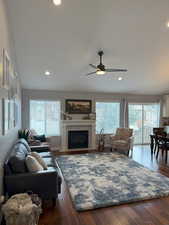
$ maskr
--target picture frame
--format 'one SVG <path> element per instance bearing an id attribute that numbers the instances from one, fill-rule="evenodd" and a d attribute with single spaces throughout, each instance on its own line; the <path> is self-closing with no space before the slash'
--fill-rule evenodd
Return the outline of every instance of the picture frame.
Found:
<path id="1" fill-rule="evenodd" d="M 3 48 L 2 57 L 2 72 L 0 69 L 0 73 L 2 73 L 2 77 L 0 77 L 0 86 L 6 92 L 2 99 L 2 103 L 0 115 L 0 118 L 2 113 L 2 120 L 0 123 L 0 133 L 2 133 L 2 135 L 6 135 L 10 129 L 12 129 L 18 125 L 18 116 L 19 118 L 18 112 L 18 108 L 20 92 L 19 85 L 19 79 L 17 73 L 16 73 L 8 55 L 7 51 Z M 1 57 L 0 59 L 0 66 L 1 64 Z"/>
<path id="2" fill-rule="evenodd" d="M 3 88 L 3 53 L 1 50 L 0 55 L 0 88 Z"/>
<path id="3" fill-rule="evenodd" d="M 4 100 L 0 99 L 0 135 L 3 135 L 3 101 Z"/>
<path id="4" fill-rule="evenodd" d="M 10 113 L 9 109 L 10 105 L 9 102 L 9 98 L 7 97 L 8 98 L 3 98 L 2 101 L 2 116 L 3 120 L 2 127 L 2 134 L 5 135 L 8 133 L 9 129 L 9 122 L 10 124 L 9 119 Z"/>
<path id="5" fill-rule="evenodd" d="M 9 101 L 9 123 L 8 127 L 9 125 L 9 130 L 15 127 L 15 114 L 14 110 L 15 110 L 14 100 L 12 97 Z"/>
<path id="6" fill-rule="evenodd" d="M 66 102 L 66 112 L 70 114 L 90 114 L 92 110 L 92 101 L 90 100 L 81 100 L 71 99 L 67 99 Z"/>
<path id="7" fill-rule="evenodd" d="M 15 97 L 14 104 L 14 126 L 16 127 L 18 125 L 19 117 L 19 111 L 18 106 L 19 108 L 18 104 L 19 105 L 18 101 Z"/>
<path id="8" fill-rule="evenodd" d="M 9 83 L 10 77 L 9 79 L 10 69 L 10 59 L 6 50 L 4 48 L 3 51 L 3 56 L 2 65 L 3 63 L 2 70 L 3 70 L 2 74 L 3 72 L 2 77 L 2 87 L 6 89 L 9 89 Z"/>

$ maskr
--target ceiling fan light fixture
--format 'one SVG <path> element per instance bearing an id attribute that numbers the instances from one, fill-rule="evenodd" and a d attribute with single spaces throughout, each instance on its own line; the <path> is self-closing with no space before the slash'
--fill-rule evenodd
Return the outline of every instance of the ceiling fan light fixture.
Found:
<path id="1" fill-rule="evenodd" d="M 107 72 L 101 70 L 97 70 L 96 73 L 98 75 L 103 75 Z"/>
<path id="2" fill-rule="evenodd" d="M 100 75 L 104 75 L 108 73 L 115 72 L 126 72 L 129 70 L 125 69 L 120 69 L 112 68 L 108 68 L 104 65 L 102 61 L 102 56 L 103 58 L 104 53 L 103 51 L 99 51 L 98 53 L 100 60 L 99 64 L 97 66 L 92 64 L 89 64 L 91 67 L 95 69 L 95 71 L 90 73 L 86 74 L 87 76 L 95 74 Z M 121 79 L 122 78 L 118 79 L 121 80 Z"/>
<path id="3" fill-rule="evenodd" d="M 50 76 L 51 75 L 50 71 L 46 70 L 48 71 L 45 71 L 45 76 Z"/>
<path id="4" fill-rule="evenodd" d="M 62 1 L 60 0 L 53 0 L 53 4 L 56 6 L 58 6 L 62 4 Z"/>

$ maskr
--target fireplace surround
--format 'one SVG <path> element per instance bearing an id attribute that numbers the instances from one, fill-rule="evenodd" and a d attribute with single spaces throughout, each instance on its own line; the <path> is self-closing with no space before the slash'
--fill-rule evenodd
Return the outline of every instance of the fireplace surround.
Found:
<path id="1" fill-rule="evenodd" d="M 96 128 L 96 124 L 95 120 L 62 120 L 61 123 L 61 150 L 62 152 L 72 150 L 82 150 L 87 149 L 85 150 L 95 149 L 96 147 Z M 78 143 L 73 143 L 74 144 L 79 145 L 74 147 L 69 145 L 69 138 L 70 134 L 76 135 L 80 134 L 80 133 L 84 135 L 84 136 L 88 134 L 88 143 L 89 144 L 85 143 L 85 146 L 83 142 L 83 146 L 80 146 L 84 140 L 84 139 L 80 141 L 81 140 L 77 140 Z M 84 130 L 86 133 L 87 134 L 83 134 Z M 74 141 L 76 142 L 76 140 Z M 73 132 L 70 132 L 71 131 Z M 87 137 L 86 138 L 87 140 Z"/>

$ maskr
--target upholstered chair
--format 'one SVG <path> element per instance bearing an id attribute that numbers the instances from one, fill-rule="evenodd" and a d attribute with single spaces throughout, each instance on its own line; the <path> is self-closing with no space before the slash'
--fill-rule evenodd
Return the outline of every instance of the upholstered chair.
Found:
<path id="1" fill-rule="evenodd" d="M 133 129 L 125 128 L 117 128 L 116 133 L 116 134 L 111 136 L 111 144 L 112 150 L 117 151 L 120 153 L 127 155 L 129 155 L 129 151 L 131 150 L 132 152 L 133 148 L 133 143 L 134 139 L 133 134 Z"/>

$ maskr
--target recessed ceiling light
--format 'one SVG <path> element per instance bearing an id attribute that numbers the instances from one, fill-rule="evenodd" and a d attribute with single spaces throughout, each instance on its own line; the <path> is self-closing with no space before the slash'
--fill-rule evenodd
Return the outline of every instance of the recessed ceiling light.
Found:
<path id="1" fill-rule="evenodd" d="M 53 0 L 53 4 L 57 6 L 60 5 L 61 5 L 62 1 L 61 3 L 61 0 Z"/>
<path id="2" fill-rule="evenodd" d="M 169 20 L 166 24 L 167 28 L 169 28 Z"/>
<path id="3" fill-rule="evenodd" d="M 118 79 L 120 82 L 123 78 L 122 77 L 118 77 Z"/>
<path id="4" fill-rule="evenodd" d="M 45 75 L 48 76 L 52 74 L 48 71 L 45 71 Z"/>

